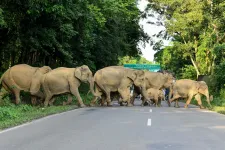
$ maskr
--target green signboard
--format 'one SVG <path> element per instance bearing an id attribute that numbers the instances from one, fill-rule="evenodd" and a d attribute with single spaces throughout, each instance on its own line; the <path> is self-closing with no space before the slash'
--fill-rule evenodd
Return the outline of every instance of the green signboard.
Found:
<path id="1" fill-rule="evenodd" d="M 124 67 L 129 68 L 143 70 L 148 70 L 154 72 L 156 72 L 160 70 L 161 69 L 160 65 L 154 64 L 124 64 Z"/>

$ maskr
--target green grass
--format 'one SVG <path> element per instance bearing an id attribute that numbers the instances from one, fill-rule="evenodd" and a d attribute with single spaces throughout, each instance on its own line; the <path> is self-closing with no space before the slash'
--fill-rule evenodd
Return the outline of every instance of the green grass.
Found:
<path id="1" fill-rule="evenodd" d="M 43 117 L 50 115 L 67 111 L 79 108 L 77 105 L 78 103 L 75 97 L 73 95 L 73 100 L 71 105 L 63 106 L 62 105 L 63 101 L 67 101 L 67 95 L 57 96 L 53 106 L 48 107 L 44 108 L 40 106 L 31 106 L 30 103 L 30 98 L 29 94 L 25 93 L 21 93 L 21 97 L 22 101 L 20 105 L 14 105 L 11 100 L 13 99 L 11 95 L 6 96 L 2 101 L 1 103 L 0 110 L 0 130 L 18 125 Z M 82 87 L 80 91 L 83 92 L 80 94 L 83 100 L 84 104 L 88 106 L 93 97 L 92 94 L 86 95 L 85 88 L 86 87 Z"/>
<path id="2" fill-rule="evenodd" d="M 32 120 L 47 116 L 49 115 L 58 113 L 74 109 L 79 107 L 74 105 L 62 106 L 53 106 L 46 108 L 37 107 L 33 107 L 29 105 L 25 104 L 20 104 L 22 105 L 12 107 L 8 107 L 6 106 L 0 107 L 0 129 L 3 129 L 14 126 L 19 125 L 26 122 L 32 121 Z"/>

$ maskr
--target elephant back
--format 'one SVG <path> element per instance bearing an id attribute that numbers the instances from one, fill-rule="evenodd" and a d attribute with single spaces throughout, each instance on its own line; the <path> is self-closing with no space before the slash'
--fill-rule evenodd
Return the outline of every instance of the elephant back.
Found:
<path id="1" fill-rule="evenodd" d="M 28 91 L 29 91 L 30 85 L 31 87 L 32 78 L 34 74 L 38 69 L 39 68 L 28 66 L 30 65 L 24 64 L 19 64 L 14 66 L 9 69 L 9 84 L 10 88 L 17 88 L 21 90 Z"/>

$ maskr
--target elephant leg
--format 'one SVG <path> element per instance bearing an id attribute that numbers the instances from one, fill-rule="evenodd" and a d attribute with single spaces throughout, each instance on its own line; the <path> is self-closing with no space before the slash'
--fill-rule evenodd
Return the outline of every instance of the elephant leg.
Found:
<path id="1" fill-rule="evenodd" d="M 10 92 L 9 88 L 6 86 L 5 87 L 3 83 L 3 87 L 5 88 L 1 88 L 0 93 L 0 102 L 4 96 Z"/>
<path id="2" fill-rule="evenodd" d="M 192 99 L 193 95 L 191 94 L 189 94 L 188 98 L 185 104 L 184 108 L 188 108 L 188 106 L 190 103 Z"/>
<path id="3" fill-rule="evenodd" d="M 201 98 L 200 94 L 196 94 L 195 97 L 196 101 L 197 99 L 198 104 L 200 107 L 200 109 L 204 109 L 205 108 L 202 104 Z"/>
<path id="4" fill-rule="evenodd" d="M 138 94 L 134 91 L 133 96 L 132 94 L 130 102 L 133 106 L 134 104 L 135 99 Z"/>
<path id="5" fill-rule="evenodd" d="M 47 94 L 49 95 L 46 95 L 44 103 L 44 107 L 47 107 L 49 103 L 49 102 L 51 99 L 53 95 L 51 94 Z"/>
<path id="6" fill-rule="evenodd" d="M 71 92 L 77 99 L 80 105 L 80 107 L 86 107 L 83 102 L 81 98 L 77 87 L 73 87 L 72 89 L 71 87 Z"/>
<path id="7" fill-rule="evenodd" d="M 169 101 L 169 103 L 172 103 L 173 101 L 178 99 L 179 97 L 180 99 L 180 95 L 174 95 L 173 98 L 172 97 Z"/>
<path id="8" fill-rule="evenodd" d="M 31 103 L 34 107 L 37 103 L 37 98 L 36 97 L 31 95 Z"/>
<path id="9" fill-rule="evenodd" d="M 158 106 L 161 107 L 161 99 L 158 99 Z"/>
<path id="10" fill-rule="evenodd" d="M 67 102 L 63 102 L 63 106 L 67 105 L 72 103 L 72 95 L 70 94 L 68 94 L 68 98 Z"/>
<path id="11" fill-rule="evenodd" d="M 49 105 L 52 106 L 53 106 L 55 99 L 55 97 L 52 97 L 49 101 Z"/>
<path id="12" fill-rule="evenodd" d="M 178 105 L 178 100 L 176 100 L 174 106 L 176 108 L 180 108 L 179 103 Z"/>
<path id="13" fill-rule="evenodd" d="M 127 102 L 127 106 L 129 106 L 129 107 L 134 105 L 132 103 L 131 105 L 130 96 L 130 92 L 129 88 L 125 88 L 127 89 L 118 89 L 118 91 L 120 94 L 123 100 L 123 102 Z"/>
<path id="14" fill-rule="evenodd" d="M 112 106 L 112 104 L 110 96 L 110 92 L 108 90 L 106 93 L 106 98 L 107 106 Z"/>
<path id="15" fill-rule="evenodd" d="M 99 97 L 94 97 L 91 101 L 90 106 L 93 106 L 91 107 L 95 106 L 96 102 L 97 101 Z"/>
<path id="16" fill-rule="evenodd" d="M 15 96 L 15 103 L 18 105 L 19 104 L 21 100 L 20 99 L 20 90 L 18 89 L 13 89 L 13 92 Z"/>
<path id="17" fill-rule="evenodd" d="M 102 96 L 101 101 L 101 106 L 107 106 L 105 105 L 106 99 L 106 98 L 103 94 Z"/>
<path id="18" fill-rule="evenodd" d="M 40 91 L 40 81 L 36 79 L 32 79 L 31 88 L 30 86 L 30 91 L 31 95 L 36 96 L 42 99 L 41 100 L 45 99 L 44 98 L 44 94 Z"/>
<path id="19" fill-rule="evenodd" d="M 146 99 L 142 99 L 141 107 L 142 106 L 144 106 L 146 102 Z"/>

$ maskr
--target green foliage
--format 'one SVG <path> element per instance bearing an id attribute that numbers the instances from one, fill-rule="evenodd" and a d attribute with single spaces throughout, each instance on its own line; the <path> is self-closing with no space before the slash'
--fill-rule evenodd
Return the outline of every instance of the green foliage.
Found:
<path id="1" fill-rule="evenodd" d="M 225 87 L 225 62 L 221 63 L 221 64 L 216 66 L 214 72 L 215 72 L 212 76 L 213 83 L 214 89 L 214 91 L 219 91 L 223 88 Z"/>
<path id="2" fill-rule="evenodd" d="M 125 57 L 119 58 L 119 61 L 118 65 L 131 64 L 153 64 L 153 62 L 149 61 L 145 58 L 140 56 L 136 57 L 126 56 Z"/>
<path id="3" fill-rule="evenodd" d="M 118 57 L 122 57 L 127 55 L 134 56 L 140 53 L 137 47 L 137 43 L 141 40 L 146 41 L 148 38 L 138 23 L 141 13 L 137 8 L 135 0 L 129 0 L 125 1 L 119 0 L 111 0 L 105 1 L 97 0 L 93 2 L 89 0 L 77 1 L 65 0 L 67 1 L 36 1 L 32 0 L 28 1 L 8 1 L 4 0 L 0 2 L 0 49 L 2 50 L 0 53 L 0 63 L 1 71 L 5 71 L 9 67 L 15 64 L 21 63 L 25 63 L 36 66 L 48 65 L 53 68 L 60 66 L 72 67 L 84 64 L 88 65 L 93 71 L 106 66 L 118 64 Z"/>
<path id="4" fill-rule="evenodd" d="M 212 74 L 215 66 L 215 61 L 218 56 L 215 52 L 215 45 L 221 45 L 225 38 L 224 34 L 225 27 L 222 23 L 225 17 L 223 13 L 224 9 L 224 2 L 220 1 L 203 1 L 191 0 L 187 1 L 179 0 L 172 1 L 164 0 L 149 0 L 149 8 L 155 12 L 159 13 L 162 19 L 159 18 L 155 24 L 160 25 L 164 25 L 166 29 L 160 32 L 155 36 L 161 37 L 163 39 L 171 39 L 171 46 L 165 47 L 164 48 L 162 44 L 158 44 L 162 41 L 155 43 L 155 50 L 159 51 L 156 56 L 160 63 L 162 63 L 165 67 L 165 63 L 162 58 L 169 54 L 176 53 L 183 55 L 176 58 L 178 59 L 169 58 L 166 63 L 170 66 L 174 66 L 172 70 L 177 70 L 176 73 L 179 74 L 185 74 L 185 70 L 179 69 L 191 64 L 194 68 L 197 75 L 208 75 Z M 177 61 L 181 62 L 180 65 L 175 66 L 176 62 Z M 164 50 L 168 52 L 167 54 L 163 52 Z"/>
<path id="5" fill-rule="evenodd" d="M 182 74 L 181 78 L 185 79 L 189 79 L 196 80 L 197 75 L 196 74 L 195 68 L 191 65 L 184 65 L 186 66 L 182 68 Z"/>

